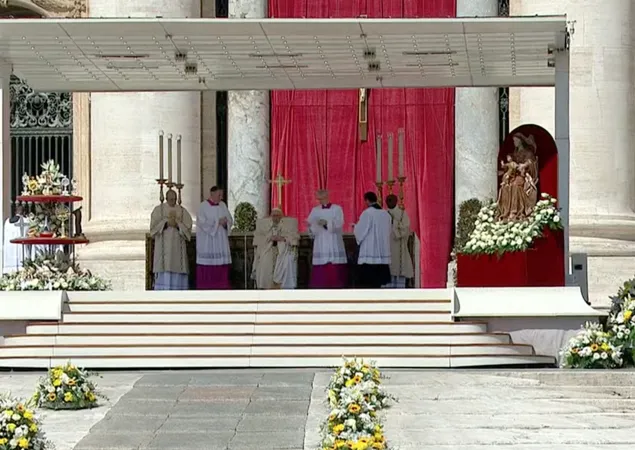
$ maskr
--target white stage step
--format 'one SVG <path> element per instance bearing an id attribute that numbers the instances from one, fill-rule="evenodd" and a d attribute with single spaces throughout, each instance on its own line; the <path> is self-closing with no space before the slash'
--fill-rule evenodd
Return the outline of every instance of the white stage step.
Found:
<path id="1" fill-rule="evenodd" d="M 72 360 L 75 364 L 89 368 L 283 367 L 330 367 L 340 365 L 342 356 L 356 356 L 377 360 L 381 367 L 450 367 L 554 365 L 554 358 L 535 355 L 532 346 L 512 344 L 509 334 L 488 332 L 486 322 L 472 321 L 453 322 L 451 311 L 450 290 L 342 290 L 338 291 L 222 291 L 68 293 L 69 300 L 63 307 L 63 319 L 59 322 L 32 322 L 27 325 L 25 334 L 5 337 L 0 349 L 0 367 L 25 368 L 44 368 Z"/>
<path id="2" fill-rule="evenodd" d="M 301 343 L 307 345 L 336 344 L 343 342 L 350 344 L 371 344 L 375 345 L 388 344 L 450 344 L 454 345 L 475 344 L 507 344 L 511 343 L 509 335 L 504 333 L 443 333 L 435 334 L 429 333 L 407 334 L 394 333 L 348 334 L 339 335 L 333 334 L 328 335 L 310 334 L 272 334 L 268 335 L 238 334 L 97 334 L 32 334 L 5 338 L 5 346 L 48 345 L 147 345 L 159 344 L 176 345 L 231 344 L 252 344 L 256 345 L 277 344 L 292 344 Z"/>

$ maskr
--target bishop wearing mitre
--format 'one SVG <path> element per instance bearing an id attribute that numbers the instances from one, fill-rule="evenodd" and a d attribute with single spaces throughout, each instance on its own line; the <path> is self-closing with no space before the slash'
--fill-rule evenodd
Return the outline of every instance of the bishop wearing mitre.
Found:
<path id="1" fill-rule="evenodd" d="M 253 241 L 255 253 L 252 275 L 258 289 L 295 289 L 297 285 L 297 247 L 299 242 L 298 223 L 296 218 L 284 217 L 282 209 L 276 208 L 271 211 L 271 216 L 257 221 Z"/>
<path id="2" fill-rule="evenodd" d="M 324 190 L 318 190 L 316 196 L 319 205 L 313 208 L 307 220 L 310 233 L 314 239 L 312 259 L 312 267 L 310 288 L 319 289 L 347 288 L 348 283 L 348 272 L 347 257 L 344 244 L 343 235 L 344 216 L 342 207 L 330 202 L 328 191 Z"/>
<path id="3" fill-rule="evenodd" d="M 156 206 L 151 215 L 150 233 L 154 240 L 154 255 L 153 262 L 154 290 L 188 290 L 188 271 L 187 242 L 191 239 L 192 225 L 192 218 L 188 211 L 177 203 L 177 195 L 175 191 L 170 189 L 166 195 L 166 203 Z"/>
<path id="4" fill-rule="evenodd" d="M 222 200 L 223 190 L 215 186 L 210 189 L 209 198 L 200 205 L 197 217 L 197 234 L 196 238 L 197 258 L 196 287 L 202 290 L 223 290 L 230 289 L 230 279 L 231 257 L 229 239 L 229 235 L 233 222 L 231 215 L 226 205 Z"/>
<path id="5" fill-rule="evenodd" d="M 385 288 L 405 288 L 407 280 L 414 277 L 414 272 L 412 260 L 408 246 L 408 241 L 411 234 L 410 221 L 405 209 L 398 207 L 398 197 L 395 195 L 388 195 L 386 199 L 387 210 L 391 217 L 392 222 L 391 237 L 390 241 L 391 249 L 391 282 L 383 286 Z"/>

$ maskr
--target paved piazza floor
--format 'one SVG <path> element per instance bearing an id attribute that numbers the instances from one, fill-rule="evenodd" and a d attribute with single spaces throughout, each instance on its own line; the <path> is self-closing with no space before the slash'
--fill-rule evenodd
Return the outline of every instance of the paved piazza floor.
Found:
<path id="1" fill-rule="evenodd" d="M 210 450 L 225 449 L 248 450 L 315 450 L 318 442 L 318 424 L 328 414 L 324 405 L 324 388 L 331 373 L 302 370 L 236 370 L 232 371 L 192 371 L 133 373 L 105 372 L 99 385 L 110 400 L 104 406 L 87 412 L 44 412 L 44 425 L 48 435 L 56 444 L 58 450 L 121 450 L 166 449 Z M 401 400 L 385 414 L 386 432 L 394 450 L 430 450 L 434 449 L 491 450 L 630 450 L 635 442 L 635 372 L 485 371 L 403 371 L 387 373 L 386 387 Z M 0 373 L 1 391 L 24 396 L 31 394 L 39 373 Z"/>

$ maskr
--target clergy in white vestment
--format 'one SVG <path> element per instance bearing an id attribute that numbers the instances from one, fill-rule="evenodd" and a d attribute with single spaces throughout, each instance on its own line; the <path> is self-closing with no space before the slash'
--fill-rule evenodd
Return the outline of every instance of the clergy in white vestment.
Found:
<path id="1" fill-rule="evenodd" d="M 30 258 L 30 247 L 11 243 L 11 240 L 26 237 L 28 233 L 29 225 L 29 221 L 24 215 L 24 208 L 20 205 L 16 207 L 16 214 L 11 218 L 6 220 L 4 224 L 3 253 L 3 273 L 11 273 L 20 269 L 23 265 L 24 258 Z"/>
<path id="2" fill-rule="evenodd" d="M 363 196 L 367 207 L 360 216 L 358 223 L 354 227 L 354 233 L 359 246 L 358 265 L 358 287 L 376 289 L 390 282 L 391 278 L 390 266 L 391 262 L 391 247 L 390 243 L 392 229 L 391 216 L 377 204 L 377 195 L 373 192 L 368 192 Z"/>
<path id="3" fill-rule="evenodd" d="M 253 241 L 255 253 L 252 276 L 258 289 L 295 289 L 297 285 L 297 249 L 299 241 L 298 224 L 297 218 L 285 217 L 281 209 L 276 208 L 271 211 L 271 216 L 257 221 Z"/>
<path id="4" fill-rule="evenodd" d="M 313 208 L 307 220 L 310 233 L 314 239 L 313 248 L 310 288 L 317 289 L 345 288 L 348 284 L 348 272 L 347 259 L 343 237 L 344 214 L 340 206 L 329 202 L 328 190 L 319 190 L 316 195 L 319 205 Z"/>
<path id="5" fill-rule="evenodd" d="M 414 278 L 414 272 L 412 260 L 408 246 L 408 240 L 411 234 L 409 217 L 404 209 L 398 207 L 398 197 L 392 194 L 386 197 L 387 210 L 391 217 L 392 224 L 391 243 L 391 282 L 383 286 L 386 288 L 405 288 L 408 279 Z"/>
<path id="6" fill-rule="evenodd" d="M 151 214 L 150 233 L 154 240 L 153 272 L 154 276 L 154 290 L 188 290 L 188 271 L 187 242 L 191 239 L 192 225 L 192 218 L 189 212 L 177 203 L 177 193 L 171 189 L 166 193 L 166 203 L 156 206 Z"/>
<path id="7" fill-rule="evenodd" d="M 215 186 L 210 189 L 210 197 L 200 205 L 197 217 L 197 231 L 196 236 L 197 262 L 196 283 L 197 289 L 208 290 L 215 290 L 230 289 L 230 276 L 231 258 L 229 240 L 229 234 L 233 221 L 230 213 L 225 203 L 221 201 L 222 190 Z"/>

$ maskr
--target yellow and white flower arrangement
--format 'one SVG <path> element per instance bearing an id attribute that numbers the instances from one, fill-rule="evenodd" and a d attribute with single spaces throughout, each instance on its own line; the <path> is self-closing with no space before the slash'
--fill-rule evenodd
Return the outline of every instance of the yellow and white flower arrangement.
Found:
<path id="1" fill-rule="evenodd" d="M 556 230 L 563 229 L 556 199 L 547 194 L 543 193 L 540 201 L 538 201 L 530 217 L 521 221 L 498 221 L 495 202 L 485 205 L 478 214 L 474 230 L 470 235 L 468 242 L 460 252 L 466 254 L 489 254 L 519 251 L 524 251 L 530 248 L 535 239 L 542 236 L 545 228 Z"/>
<path id="2" fill-rule="evenodd" d="M 23 176 L 23 185 L 24 193 L 28 195 L 58 195 L 62 194 L 62 180 L 66 177 L 61 173 L 60 166 L 54 160 L 50 160 L 41 164 L 42 172 L 36 177 Z"/>
<path id="3" fill-rule="evenodd" d="M 46 377 L 42 378 L 38 384 L 34 399 L 39 407 L 50 409 L 83 409 L 98 407 L 98 398 L 104 398 L 97 390 L 96 385 L 89 378 L 94 375 L 81 368 L 79 368 L 69 362 L 63 366 L 58 366 L 50 369 Z"/>
<path id="4" fill-rule="evenodd" d="M 328 404 L 331 412 L 322 427 L 321 450 L 384 450 L 388 448 L 382 425 L 378 416 L 378 412 L 388 406 L 389 402 L 394 399 L 381 388 L 381 375 L 374 363 L 367 363 L 362 360 L 352 359 L 344 362 L 343 366 L 337 369 L 331 380 L 327 389 L 328 395 Z"/>
<path id="5" fill-rule="evenodd" d="M 0 399 L 0 450 L 49 450 L 53 448 L 53 444 L 48 441 L 42 430 L 40 421 L 35 411 L 35 406 L 32 401 L 24 401 L 7 396 L 2 396 Z"/>
<path id="6" fill-rule="evenodd" d="M 621 367 L 623 363 L 623 347 L 615 341 L 615 335 L 610 331 L 605 331 L 600 323 L 593 323 L 587 322 L 577 335 L 571 338 L 561 353 L 562 358 L 561 365 L 564 368 L 601 369 L 607 369 Z"/>

